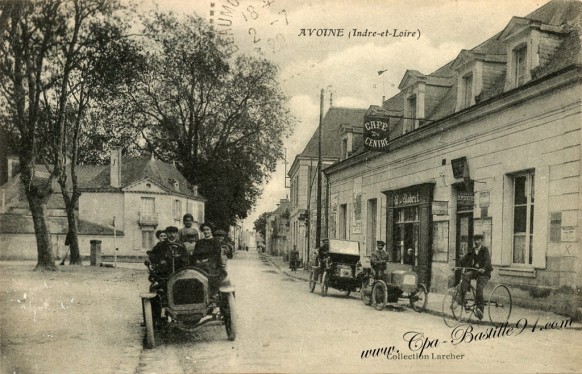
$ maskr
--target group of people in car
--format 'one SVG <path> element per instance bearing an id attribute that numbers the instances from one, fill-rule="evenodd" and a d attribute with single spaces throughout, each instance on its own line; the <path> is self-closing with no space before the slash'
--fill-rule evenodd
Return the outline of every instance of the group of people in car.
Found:
<path id="1" fill-rule="evenodd" d="M 226 265 L 226 260 L 233 257 L 233 246 L 224 230 L 214 230 L 210 224 L 206 223 L 201 224 L 202 238 L 198 239 L 198 232 L 193 226 L 193 215 L 185 214 L 183 218 L 184 227 L 180 229 L 174 226 L 169 226 L 155 233 L 159 241 L 148 254 L 149 259 L 152 265 L 157 268 L 158 273 L 168 275 L 187 266 L 194 266 L 205 271 L 214 286 L 227 276 Z"/>

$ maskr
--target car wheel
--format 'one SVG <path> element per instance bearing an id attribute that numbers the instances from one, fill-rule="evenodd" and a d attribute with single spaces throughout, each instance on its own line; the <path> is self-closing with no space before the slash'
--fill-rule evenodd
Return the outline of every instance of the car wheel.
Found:
<path id="1" fill-rule="evenodd" d="M 237 329 L 237 320 L 236 305 L 235 298 L 233 293 L 227 293 L 227 304 L 228 306 L 225 310 L 225 314 L 224 318 L 225 322 L 225 327 L 228 338 L 230 341 L 234 341 L 236 339 Z"/>
<path id="2" fill-rule="evenodd" d="M 146 347 L 151 349 L 155 348 L 155 337 L 154 324 L 152 312 L 151 299 L 147 298 L 142 298 L 144 319 L 145 324 L 146 328 L 146 340 L 145 338 Z"/>
<path id="3" fill-rule="evenodd" d="M 372 291 L 372 301 L 375 305 L 376 309 L 380 311 L 385 308 L 388 300 L 387 287 L 386 283 L 382 280 L 378 280 L 374 285 Z"/>
<path id="4" fill-rule="evenodd" d="M 427 292 L 426 287 L 422 284 L 418 284 L 416 291 L 410 295 L 410 304 L 413 309 L 418 312 L 422 312 L 426 308 L 427 300 Z"/>

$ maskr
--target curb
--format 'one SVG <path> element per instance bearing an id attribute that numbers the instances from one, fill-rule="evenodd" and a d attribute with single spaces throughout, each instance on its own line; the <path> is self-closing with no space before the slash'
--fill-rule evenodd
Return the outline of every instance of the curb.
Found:
<path id="1" fill-rule="evenodd" d="M 272 261 L 271 256 L 264 254 L 260 254 L 260 258 L 262 258 L 266 260 L 287 276 L 307 282 L 310 280 L 298 276 L 291 273 L 286 270 L 283 270 L 276 262 Z M 484 320 L 479 321 L 477 320 L 473 320 L 469 321 L 462 321 L 458 324 L 469 323 L 473 325 L 484 326 L 497 326 L 497 324 Z M 428 309 L 427 307 L 424 311 L 419 313 L 420 314 L 424 313 L 436 316 L 444 319 L 444 314 L 441 310 Z M 568 327 L 567 330 L 573 330 L 582 331 L 582 325 L 576 322 L 579 326 Z M 426 295 L 430 298 L 430 293 Z"/>

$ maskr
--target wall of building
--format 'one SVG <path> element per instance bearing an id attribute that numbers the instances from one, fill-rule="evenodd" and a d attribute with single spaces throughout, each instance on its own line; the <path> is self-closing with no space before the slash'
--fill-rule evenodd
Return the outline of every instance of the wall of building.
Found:
<path id="1" fill-rule="evenodd" d="M 448 249 L 448 262 L 432 262 L 431 284 L 434 290 L 443 290 L 452 285 L 456 242 L 456 201 L 454 183 L 463 181 L 452 176 L 451 159 L 467 156 L 471 178 L 475 180 L 475 206 L 473 218 L 481 223 L 491 221 L 491 234 L 486 239 L 496 269 L 490 283 L 512 284 L 513 295 L 523 303 L 554 304 L 559 300 L 564 305 L 563 310 L 571 313 L 573 301 L 572 294 L 580 285 L 582 213 L 580 145 L 582 137 L 581 124 L 580 84 L 551 91 L 516 105 L 506 105 L 498 100 L 465 116 L 470 121 L 461 125 L 462 117 L 450 120 L 460 124 L 423 140 L 353 167 L 339 171 L 330 176 L 330 193 L 338 195 L 338 204 L 348 204 L 348 216 L 353 214 L 354 193 L 361 177 L 362 201 L 378 198 L 378 239 L 385 235 L 385 201 L 382 192 L 427 183 L 434 183 L 434 201 L 448 201 L 449 214 L 445 216 L 433 216 L 432 221 L 449 221 Z M 511 217 L 506 208 L 512 204 L 507 192 L 508 174 L 535 168 L 534 266 L 511 266 L 511 233 L 506 230 L 511 226 Z M 550 240 L 551 213 L 559 213 L 568 220 L 561 240 Z M 348 239 L 359 240 L 366 247 L 366 205 L 364 202 L 360 233 L 354 233 L 352 224 Z M 489 203 L 486 214 L 480 210 L 480 196 L 488 196 Z"/>

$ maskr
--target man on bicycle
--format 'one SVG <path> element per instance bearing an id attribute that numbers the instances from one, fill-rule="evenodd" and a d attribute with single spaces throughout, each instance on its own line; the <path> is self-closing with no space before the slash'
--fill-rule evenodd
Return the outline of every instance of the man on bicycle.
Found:
<path id="1" fill-rule="evenodd" d="M 470 249 L 465 256 L 461 259 L 460 264 L 463 267 L 470 267 L 478 270 L 469 270 L 464 273 L 462 281 L 461 294 L 463 298 L 469 289 L 471 279 L 477 279 L 475 301 L 477 307 L 474 314 L 480 319 L 483 319 L 484 302 L 483 291 L 491 276 L 492 266 L 488 248 L 482 245 L 483 235 L 478 234 L 473 236 L 473 239 L 475 244 L 474 248 Z"/>

